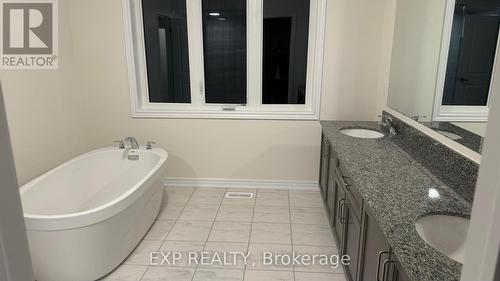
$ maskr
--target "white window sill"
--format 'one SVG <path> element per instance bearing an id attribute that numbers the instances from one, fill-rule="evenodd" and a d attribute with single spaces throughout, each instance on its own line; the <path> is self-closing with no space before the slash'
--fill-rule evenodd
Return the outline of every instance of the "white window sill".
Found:
<path id="1" fill-rule="evenodd" d="M 200 110 L 190 112 L 188 111 L 169 111 L 163 110 L 159 111 L 145 110 L 137 110 L 132 115 L 133 118 L 176 119 L 242 119 L 265 120 L 311 120 L 309 121 L 319 120 L 319 115 L 314 112 L 261 112 L 226 111 L 198 111 Z"/>

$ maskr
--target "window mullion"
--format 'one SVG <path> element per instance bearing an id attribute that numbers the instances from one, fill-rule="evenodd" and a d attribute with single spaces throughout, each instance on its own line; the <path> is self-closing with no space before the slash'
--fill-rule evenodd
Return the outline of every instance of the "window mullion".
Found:
<path id="1" fill-rule="evenodd" d="M 203 48 L 203 39 L 202 16 L 202 4 L 201 0 L 186 0 L 188 32 L 189 59 L 190 75 L 191 79 L 190 83 L 191 87 L 191 105 L 197 108 L 204 106 L 204 71 Z"/>
<path id="2" fill-rule="evenodd" d="M 263 0 L 247 0 L 247 99 L 248 103 L 247 106 L 249 110 L 259 110 L 262 103 L 262 97 L 261 93 L 262 85 L 262 61 L 263 19 Z"/>

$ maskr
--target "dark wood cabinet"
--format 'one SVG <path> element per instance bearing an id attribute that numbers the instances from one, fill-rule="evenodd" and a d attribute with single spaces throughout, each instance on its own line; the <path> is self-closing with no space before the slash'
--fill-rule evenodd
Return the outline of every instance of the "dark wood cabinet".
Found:
<path id="1" fill-rule="evenodd" d="M 345 235 L 343 249 L 343 254 L 350 256 L 350 262 L 345 268 L 349 276 L 351 281 L 357 280 L 358 258 L 360 243 L 359 236 L 360 238 L 361 226 L 360 219 L 356 213 L 355 208 L 356 208 L 352 203 L 351 199 L 347 197 L 345 205 L 344 234 Z"/>
<path id="2" fill-rule="evenodd" d="M 352 196 L 349 190 L 349 186 L 345 181 L 346 176 L 340 175 L 341 171 L 337 169 L 335 174 L 338 200 L 337 201 L 337 211 L 338 213 L 336 217 L 335 232 L 338 237 L 338 247 L 342 255 L 348 255 L 350 258 L 350 263 L 344 267 L 347 276 L 350 281 L 357 281 L 358 256 L 359 252 L 361 227 L 360 216 L 360 211 L 359 207 Z"/>
<path id="3" fill-rule="evenodd" d="M 335 168 L 337 164 L 337 160 L 334 151 L 330 149 L 329 162 L 329 167 L 331 167 L 328 172 L 328 183 L 326 195 L 327 195 L 326 202 L 327 211 L 329 215 L 329 220 L 332 227 L 335 227 L 336 222 L 335 218 L 337 214 L 337 209 L 336 202 L 338 186 L 335 177 Z"/>
<path id="4" fill-rule="evenodd" d="M 362 218 L 362 226 L 361 244 L 359 266 L 359 281 L 383 281 L 382 270 L 383 262 L 390 256 L 390 246 L 385 236 L 376 221 L 370 213 L 366 203 L 363 207 Z"/>
<path id="5" fill-rule="evenodd" d="M 347 169 L 336 155 L 335 151 L 327 138 L 322 134 L 319 184 L 332 229 L 340 255 L 348 255 L 350 259 L 350 264 L 343 267 L 348 281 L 410 281 L 391 250 L 390 246 L 384 234 L 381 230 L 376 220 L 371 213 L 361 194 L 350 177 Z"/>
<path id="6" fill-rule="evenodd" d="M 391 254 L 390 260 L 386 262 L 387 268 L 388 266 L 387 273 L 388 273 L 385 280 L 380 280 L 383 281 L 410 281 L 404 270 L 401 267 L 399 262 L 395 256 L 394 254 Z"/>
<path id="7" fill-rule="evenodd" d="M 337 247 L 341 253 L 338 254 L 343 254 L 343 248 L 342 246 L 344 242 L 344 213 L 345 209 L 344 207 L 346 199 L 346 194 L 344 189 L 340 186 L 337 178 L 334 174 L 333 178 L 335 183 L 337 187 L 336 191 L 336 195 L 334 201 L 335 216 L 333 217 L 334 223 L 334 235 L 337 243 Z"/>
<path id="8" fill-rule="evenodd" d="M 323 135 L 322 136 L 321 152 L 320 171 L 320 175 L 319 182 L 324 201 L 328 200 L 326 195 L 327 193 L 328 180 L 329 168 L 329 164 L 330 146 L 327 138 Z"/>
<path id="9" fill-rule="evenodd" d="M 362 218 L 362 225 L 361 246 L 359 256 L 360 256 L 359 261 L 358 281 L 409 281 L 408 277 L 400 265 L 399 261 L 391 250 L 390 246 L 385 236 L 371 213 L 365 203 L 363 207 Z"/>

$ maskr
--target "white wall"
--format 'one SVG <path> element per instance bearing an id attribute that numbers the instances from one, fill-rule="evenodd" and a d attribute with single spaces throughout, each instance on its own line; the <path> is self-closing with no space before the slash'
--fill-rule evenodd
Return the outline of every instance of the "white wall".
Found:
<path id="1" fill-rule="evenodd" d="M 65 14 L 60 24 L 61 28 L 71 31 L 70 42 L 61 42 L 61 52 L 69 52 L 66 48 L 72 48 L 71 67 L 66 66 L 61 57 L 61 69 L 55 72 L 11 73 L 6 78 L 7 106 L 12 133 L 16 136 L 14 148 L 21 183 L 85 150 L 108 145 L 114 140 L 133 135 L 142 143 L 148 140 L 156 141 L 170 153 L 167 176 L 195 178 L 225 178 L 275 180 L 296 180 L 315 181 L 318 177 L 320 130 L 319 121 L 217 120 L 131 119 L 121 6 L 121 0 L 70 0 L 60 2 L 64 7 Z M 385 69 L 387 64 L 387 40 L 392 31 L 384 16 L 387 11 L 384 0 L 328 0 L 326 47 L 321 119 L 332 119 L 373 120 L 385 103 L 379 101 L 378 96 L 384 96 L 380 71 Z M 26 116 L 31 111 L 37 112 L 37 122 L 33 122 Z M 34 84 L 45 82 L 45 76 L 51 77 L 45 89 Z M 35 150 L 41 145 L 49 145 L 50 150 L 43 152 Z M 31 104 L 28 109 L 22 105 L 29 100 L 36 101 L 37 105 Z M 47 102 L 47 96 L 53 96 L 58 102 Z M 47 124 L 54 124 L 46 135 Z M 37 135 L 42 135 L 43 142 L 36 140 Z M 55 89 L 54 80 L 62 85 Z M 29 163 L 29 158 L 35 158 L 36 163 Z M 18 81 L 28 81 L 24 86 Z M 32 148 L 25 152 L 25 147 Z"/>

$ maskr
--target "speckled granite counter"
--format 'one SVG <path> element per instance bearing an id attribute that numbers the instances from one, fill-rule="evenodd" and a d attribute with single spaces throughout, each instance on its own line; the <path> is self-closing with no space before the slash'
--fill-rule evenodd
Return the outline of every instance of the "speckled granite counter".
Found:
<path id="1" fill-rule="evenodd" d="M 470 216 L 471 204 L 459 196 L 455 191 L 438 180 L 432 173 L 422 166 L 403 150 L 393 142 L 389 136 L 379 139 L 364 139 L 349 137 L 339 132 L 343 128 L 367 128 L 381 130 L 377 122 L 360 122 L 322 121 L 321 125 L 324 133 L 337 153 L 339 159 L 344 166 L 372 212 L 408 276 L 413 281 L 456 281 L 460 280 L 461 264 L 452 260 L 430 247 L 421 239 L 416 230 L 414 224 L 419 217 L 431 214 L 448 214 L 466 217 Z"/>

